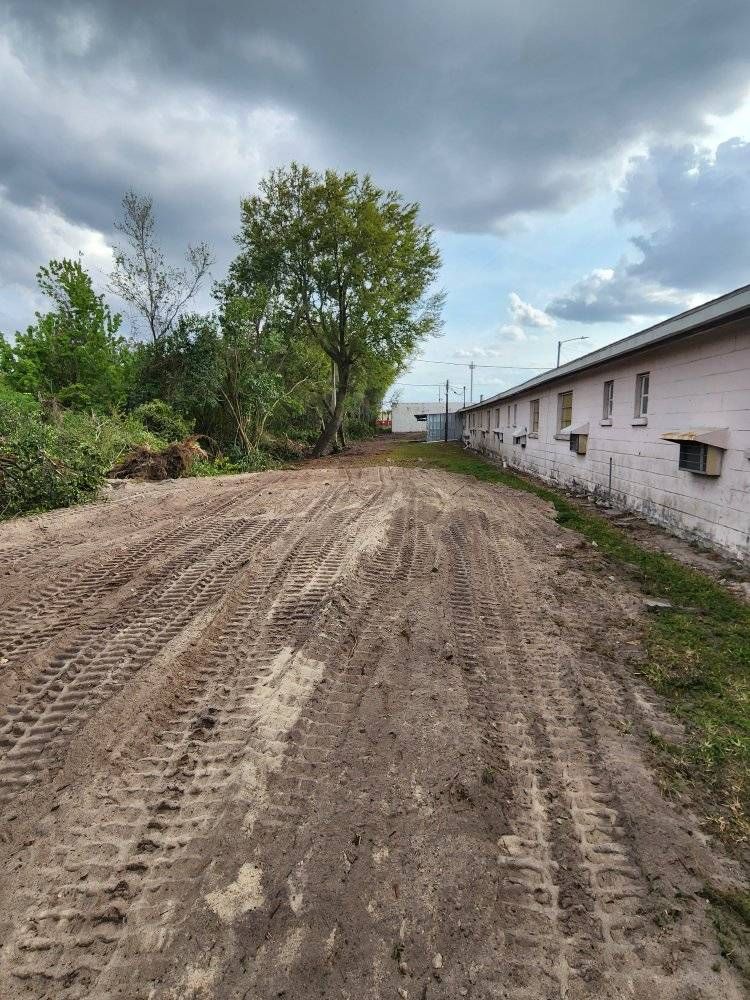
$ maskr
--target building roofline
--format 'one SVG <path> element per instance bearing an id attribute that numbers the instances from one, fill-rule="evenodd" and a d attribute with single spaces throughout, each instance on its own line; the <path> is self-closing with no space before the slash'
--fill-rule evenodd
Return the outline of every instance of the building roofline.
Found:
<path id="1" fill-rule="evenodd" d="M 563 380 L 577 373 L 639 351 L 647 349 L 674 338 L 694 333 L 720 325 L 745 313 L 750 313 L 750 285 L 746 285 L 644 329 L 582 356 L 557 368 L 551 369 L 526 381 L 485 399 L 462 408 L 459 412 L 467 412 L 510 397 L 556 380 Z"/>

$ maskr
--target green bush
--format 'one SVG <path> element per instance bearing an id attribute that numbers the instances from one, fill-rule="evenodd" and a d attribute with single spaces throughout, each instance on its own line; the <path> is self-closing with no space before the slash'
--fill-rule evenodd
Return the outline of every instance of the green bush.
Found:
<path id="1" fill-rule="evenodd" d="M 69 506 L 94 498 L 108 472 L 125 451 L 138 444 L 162 447 L 164 442 L 146 430 L 134 417 L 106 416 L 62 410 L 48 419 L 32 396 L 15 392 L 0 384 L 0 518 Z"/>
<path id="2" fill-rule="evenodd" d="M 21 513 L 67 506 L 91 497 L 103 479 L 103 471 L 98 466 L 95 455 L 85 444 L 79 443 L 63 452 L 59 447 L 54 426 L 44 422 L 40 411 L 20 408 L 6 397 L 0 399 L 0 516 L 9 516 Z"/>
<path id="3" fill-rule="evenodd" d="M 250 454 L 220 455 L 204 461 L 197 461 L 193 464 L 191 475 L 201 477 L 208 477 L 262 471 L 279 466 L 274 457 L 263 451 L 259 450 Z"/>
<path id="4" fill-rule="evenodd" d="M 345 426 L 346 432 L 349 437 L 353 439 L 367 439 L 375 436 L 375 429 L 372 423 L 361 418 L 352 416 L 347 418 Z"/>
<path id="5" fill-rule="evenodd" d="M 188 421 L 174 410 L 169 404 L 159 399 L 155 399 L 137 406 L 132 412 L 132 417 L 139 422 L 151 433 L 169 443 L 183 440 L 193 432 L 193 421 Z"/>

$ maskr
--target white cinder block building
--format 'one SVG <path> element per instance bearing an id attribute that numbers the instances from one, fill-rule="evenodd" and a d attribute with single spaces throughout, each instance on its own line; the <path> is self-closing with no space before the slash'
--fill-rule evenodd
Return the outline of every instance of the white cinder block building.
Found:
<path id="1" fill-rule="evenodd" d="M 462 411 L 464 440 L 470 447 L 505 460 L 511 466 L 551 482 L 585 489 L 641 514 L 681 536 L 706 541 L 738 558 L 750 557 L 750 286 L 745 287 L 593 352 Z"/>
<path id="2" fill-rule="evenodd" d="M 392 407 L 391 416 L 391 432 L 398 433 L 426 431 L 426 420 L 418 421 L 416 416 L 431 413 L 445 413 L 445 402 L 422 402 L 397 403 Z M 456 412 L 461 408 L 461 404 L 452 402 L 448 406 L 449 412 Z"/>

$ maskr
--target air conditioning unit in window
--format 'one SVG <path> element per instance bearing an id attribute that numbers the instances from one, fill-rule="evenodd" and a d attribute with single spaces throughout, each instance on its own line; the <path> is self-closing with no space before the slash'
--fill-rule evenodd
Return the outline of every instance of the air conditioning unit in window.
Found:
<path id="1" fill-rule="evenodd" d="M 680 469 L 708 476 L 718 476 L 721 472 L 723 450 L 709 445 L 697 442 L 680 442 L 678 466 Z"/>
<path id="2" fill-rule="evenodd" d="M 683 431 L 668 432 L 662 435 L 662 439 L 679 444 L 678 468 L 700 475 L 717 476 L 721 474 L 723 455 L 728 445 L 728 430 L 724 428 L 700 428 Z"/>
<path id="3" fill-rule="evenodd" d="M 570 450 L 579 455 L 585 455 L 587 450 L 588 435 L 578 434 L 570 434 L 569 444 Z"/>
<path id="4" fill-rule="evenodd" d="M 585 455 L 587 451 L 588 438 L 589 434 L 589 423 L 570 429 L 569 446 L 571 451 L 579 455 Z"/>

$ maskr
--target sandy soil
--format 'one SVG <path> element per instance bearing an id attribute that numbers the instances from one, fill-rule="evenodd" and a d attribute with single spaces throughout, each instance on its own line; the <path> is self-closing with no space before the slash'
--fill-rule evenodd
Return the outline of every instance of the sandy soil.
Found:
<path id="1" fill-rule="evenodd" d="M 595 551 L 555 524 L 548 506 L 535 498 L 446 474 L 402 469 L 323 466 L 317 469 L 129 488 L 110 503 L 0 526 L 0 872 L 0 998 L 171 998 L 344 998 L 440 998 L 738 1000 L 744 993 L 720 955 L 700 889 L 707 878 L 722 885 L 734 872 L 689 816 L 663 800 L 644 760 L 648 732 L 680 736 L 649 690 L 634 680 L 628 660 L 637 654 L 638 599 L 605 573 Z"/>

